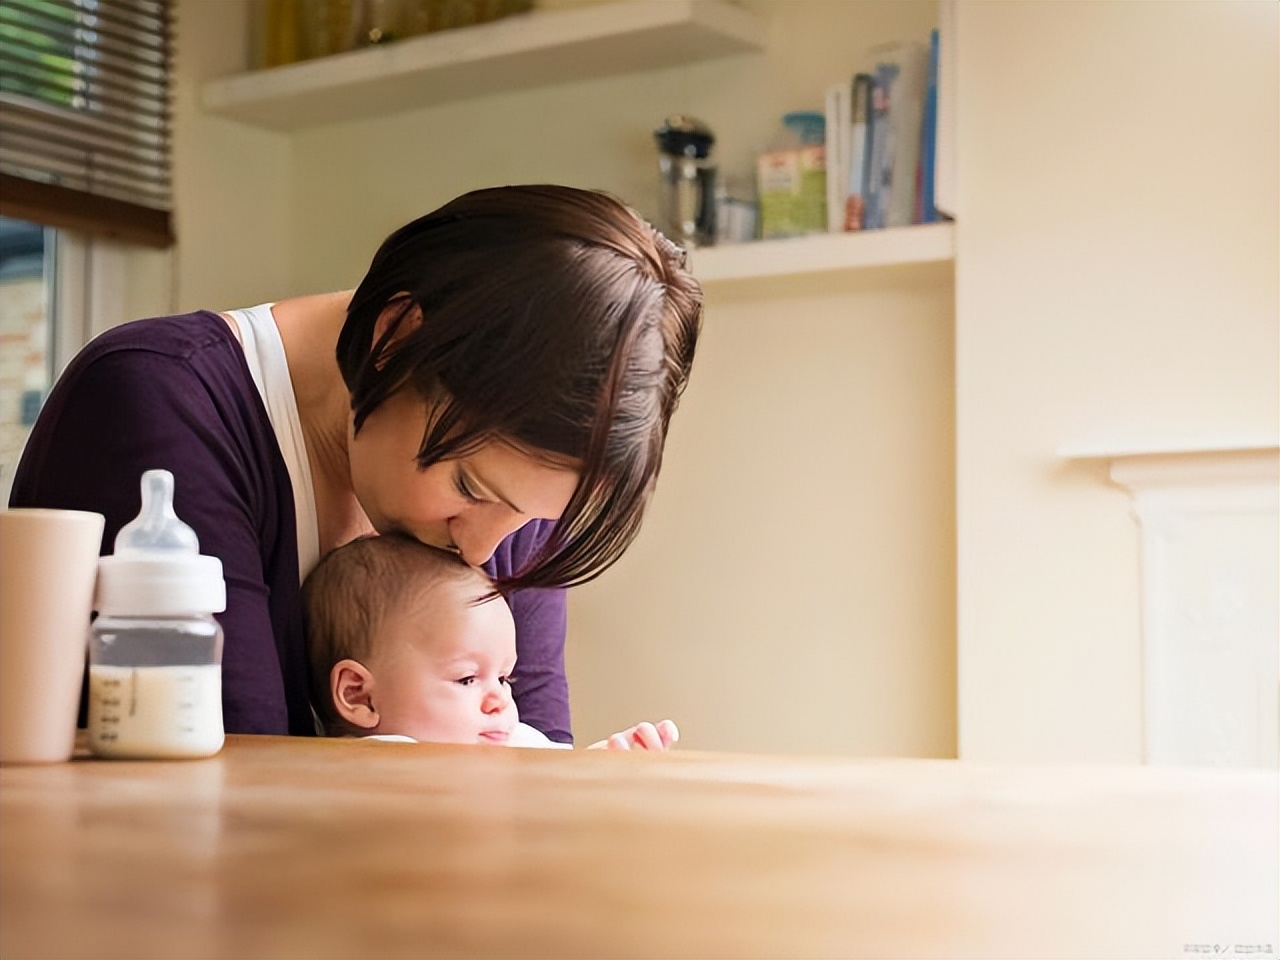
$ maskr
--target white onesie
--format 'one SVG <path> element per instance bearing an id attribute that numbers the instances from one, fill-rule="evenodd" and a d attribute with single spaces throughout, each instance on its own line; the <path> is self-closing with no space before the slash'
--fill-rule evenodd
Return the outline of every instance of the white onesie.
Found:
<path id="1" fill-rule="evenodd" d="M 545 734 L 533 727 L 522 722 L 518 722 L 505 745 L 515 747 L 562 749 L 572 749 L 572 744 L 568 744 L 551 741 Z M 371 735 L 361 739 L 388 741 L 393 742 L 420 742 L 413 738 L 403 735 L 387 734 L 389 735 Z"/>

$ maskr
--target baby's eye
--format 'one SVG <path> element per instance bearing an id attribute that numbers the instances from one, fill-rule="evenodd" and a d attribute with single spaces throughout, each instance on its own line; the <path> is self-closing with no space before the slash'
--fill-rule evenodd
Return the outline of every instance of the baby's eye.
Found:
<path id="1" fill-rule="evenodd" d="M 508 675 L 499 677 L 500 682 L 509 686 L 513 684 L 514 680 L 513 676 Z"/>
<path id="2" fill-rule="evenodd" d="M 455 681 L 461 685 L 466 686 L 470 685 L 475 682 L 477 678 L 473 675 L 458 679 L 459 680 Z"/>

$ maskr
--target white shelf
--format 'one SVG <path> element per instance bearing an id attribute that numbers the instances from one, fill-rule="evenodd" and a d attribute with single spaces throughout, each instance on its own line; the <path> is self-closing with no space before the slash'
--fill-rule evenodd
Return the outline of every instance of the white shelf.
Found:
<path id="1" fill-rule="evenodd" d="M 827 234 L 696 249 L 689 254 L 693 273 L 703 283 L 885 267 L 901 265 L 949 262 L 954 259 L 954 228 L 952 223 L 936 223 L 862 232 Z"/>
<path id="2" fill-rule="evenodd" d="M 1126 442 L 1112 441 L 1088 443 L 1076 443 L 1065 445 L 1057 451 L 1058 457 L 1065 460 L 1088 461 L 1118 461 L 1205 456 L 1248 456 L 1261 453 L 1280 454 L 1280 437 L 1253 435 L 1248 436 L 1222 437 L 1209 440 L 1202 438 L 1181 438 L 1158 441 Z"/>
<path id="3" fill-rule="evenodd" d="M 210 81 L 201 88 L 204 109 L 260 127 L 287 131 L 398 112 L 489 93 L 665 67 L 764 49 L 766 26 L 757 16 L 724 0 L 623 0 L 578 9 L 535 11 L 484 24 L 420 36 L 394 43 Z"/>

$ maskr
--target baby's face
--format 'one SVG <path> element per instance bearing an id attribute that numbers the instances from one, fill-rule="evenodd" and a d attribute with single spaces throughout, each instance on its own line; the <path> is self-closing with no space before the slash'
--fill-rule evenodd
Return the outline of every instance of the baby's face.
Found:
<path id="1" fill-rule="evenodd" d="M 374 676 L 373 703 L 380 720 L 371 733 L 405 735 L 424 742 L 457 743 L 505 743 L 519 719 L 508 682 L 516 660 L 514 624 L 507 604 L 501 597 L 476 605 L 469 601 L 483 591 L 483 585 L 451 582 L 437 585 L 417 602 L 411 602 L 383 623 L 373 657 L 365 664 Z"/>

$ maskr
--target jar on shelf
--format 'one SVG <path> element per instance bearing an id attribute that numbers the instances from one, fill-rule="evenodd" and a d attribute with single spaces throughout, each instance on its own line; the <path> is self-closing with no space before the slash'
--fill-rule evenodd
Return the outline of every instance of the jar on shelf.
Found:
<path id="1" fill-rule="evenodd" d="M 291 64 L 303 59 L 302 44 L 304 30 L 302 0 L 264 0 L 259 7 L 262 39 L 261 65 L 267 68 Z"/>
<path id="2" fill-rule="evenodd" d="M 704 122 L 685 114 L 676 114 L 668 117 L 654 133 L 658 154 L 659 188 L 659 226 L 669 239 L 686 248 L 711 245 L 716 240 L 715 212 L 716 168 L 709 158 L 715 142 L 714 134 Z"/>

